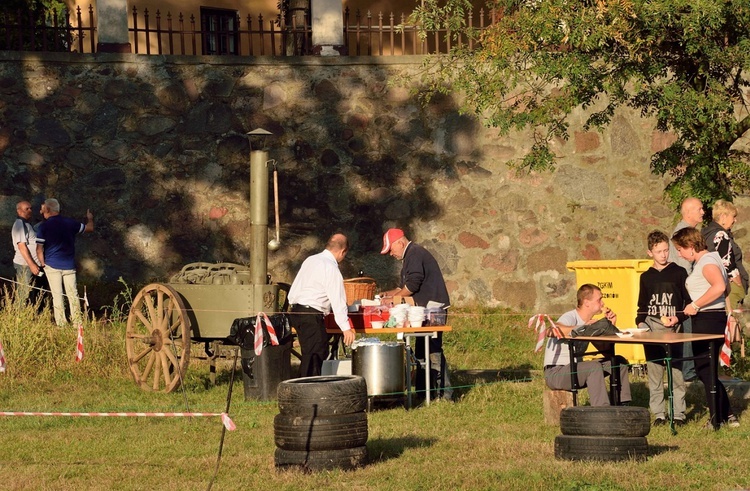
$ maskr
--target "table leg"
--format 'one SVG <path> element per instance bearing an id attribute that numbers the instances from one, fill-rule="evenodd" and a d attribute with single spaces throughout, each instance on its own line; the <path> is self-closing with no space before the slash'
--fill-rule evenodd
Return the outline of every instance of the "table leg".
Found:
<path id="1" fill-rule="evenodd" d="M 718 430 L 721 424 L 720 419 L 722 412 L 721 413 L 722 408 L 719 407 L 721 403 L 718 392 L 718 376 L 717 361 L 718 347 L 723 341 L 722 339 L 718 342 L 710 342 L 709 347 L 709 360 L 710 364 L 711 390 L 710 392 L 713 399 L 714 414 L 711 422 L 714 430 Z"/>
<path id="2" fill-rule="evenodd" d="M 577 363 L 576 358 L 574 355 L 574 347 L 572 342 L 568 342 L 570 357 L 571 381 L 571 389 L 573 402 L 573 406 L 577 406 L 577 393 L 578 389 L 577 370 Z"/>
<path id="3" fill-rule="evenodd" d="M 430 406 L 430 395 L 431 389 L 430 382 L 431 362 L 430 357 L 429 340 L 434 336 L 430 335 L 424 336 L 425 356 L 425 365 L 426 363 L 425 373 L 426 399 L 425 397 L 426 406 Z"/>
<path id="4" fill-rule="evenodd" d="M 411 374 L 413 366 L 412 365 L 412 353 L 410 343 L 410 337 L 406 337 L 406 365 L 407 369 L 406 374 L 407 405 L 407 409 L 412 409 L 412 385 L 413 383 Z"/>
<path id="5" fill-rule="evenodd" d="M 665 361 L 665 367 L 667 374 L 668 403 L 668 416 L 670 424 L 670 428 L 673 435 L 677 434 L 676 433 L 674 422 L 674 407 L 673 384 L 673 379 L 671 371 L 672 361 L 671 344 L 666 344 L 665 347 L 666 354 Z"/>
<path id="6" fill-rule="evenodd" d="M 616 406 L 620 406 L 620 366 L 615 364 L 615 354 L 610 359 L 610 397 L 612 405 Z"/>

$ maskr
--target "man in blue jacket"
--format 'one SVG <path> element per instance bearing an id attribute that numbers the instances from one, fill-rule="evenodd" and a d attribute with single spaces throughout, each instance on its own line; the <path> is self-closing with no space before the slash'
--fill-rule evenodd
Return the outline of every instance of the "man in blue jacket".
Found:
<path id="1" fill-rule="evenodd" d="M 82 320 L 76 281 L 75 256 L 75 239 L 77 235 L 94 230 L 93 214 L 88 209 L 86 223 L 60 215 L 60 205 L 57 199 L 51 198 L 44 201 L 40 210 L 45 219 L 39 226 L 37 237 L 37 255 L 41 266 L 45 268 L 53 300 L 53 306 L 55 322 L 59 326 L 66 325 L 65 305 L 63 296 L 67 296 L 70 309 L 70 317 L 73 322 L 78 322 Z"/>

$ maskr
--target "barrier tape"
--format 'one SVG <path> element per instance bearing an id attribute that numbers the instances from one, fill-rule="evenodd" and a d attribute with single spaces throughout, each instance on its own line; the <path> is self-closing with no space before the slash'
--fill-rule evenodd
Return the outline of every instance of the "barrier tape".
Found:
<path id="1" fill-rule="evenodd" d="M 227 413 L 206 413 L 184 412 L 169 412 L 165 413 L 155 412 L 37 412 L 15 411 L 0 411 L 0 416 L 26 416 L 45 417 L 49 416 L 56 417 L 221 417 L 222 424 L 230 431 L 236 430 L 236 426 Z"/>
<path id="2" fill-rule="evenodd" d="M 261 311 L 257 313 L 254 334 L 254 351 L 257 357 L 261 355 L 263 346 L 263 337 L 262 320 L 265 321 L 266 328 L 272 345 L 277 346 L 279 343 L 276 333 L 269 318 L 265 312 Z"/>
<path id="3" fill-rule="evenodd" d="M 82 361 L 84 355 L 83 336 L 83 326 L 80 322 L 78 326 L 77 343 L 75 361 L 78 362 Z"/>

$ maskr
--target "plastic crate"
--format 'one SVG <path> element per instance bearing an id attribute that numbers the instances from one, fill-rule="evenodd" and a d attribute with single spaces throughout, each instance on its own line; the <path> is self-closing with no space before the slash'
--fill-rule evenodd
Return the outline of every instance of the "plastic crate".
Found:
<path id="1" fill-rule="evenodd" d="M 565 267 L 576 273 L 576 280 L 577 288 L 586 283 L 596 285 L 601 289 L 605 305 L 616 313 L 618 326 L 621 330 L 635 327 L 635 318 L 637 314 L 637 307 L 640 275 L 653 265 L 653 259 L 627 259 L 625 260 L 585 260 L 568 262 Z M 645 353 L 642 345 L 634 344 L 630 345 L 616 344 L 616 353 L 624 357 L 632 364 L 645 364 Z"/>

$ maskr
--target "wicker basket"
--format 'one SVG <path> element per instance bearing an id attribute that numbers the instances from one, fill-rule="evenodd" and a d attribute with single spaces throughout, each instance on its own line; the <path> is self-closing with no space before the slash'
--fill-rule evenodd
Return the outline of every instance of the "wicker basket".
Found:
<path id="1" fill-rule="evenodd" d="M 365 277 L 356 277 L 358 278 L 344 279 L 344 286 L 348 305 L 351 305 L 357 301 L 363 299 L 374 299 L 376 284 L 375 280 L 373 278 Z"/>

